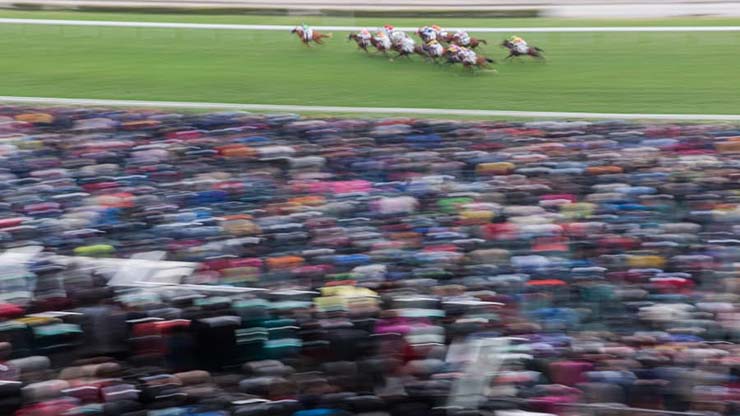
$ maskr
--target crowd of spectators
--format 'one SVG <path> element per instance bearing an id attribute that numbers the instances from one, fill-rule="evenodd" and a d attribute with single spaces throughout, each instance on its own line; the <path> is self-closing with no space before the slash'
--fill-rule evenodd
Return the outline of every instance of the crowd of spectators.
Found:
<path id="1" fill-rule="evenodd" d="M 0 107 L 0 245 L 7 251 L 39 246 L 43 251 L 24 264 L 0 255 L 0 415 L 33 416 L 111 415 L 132 416 L 329 416 L 524 415 L 535 412 L 563 415 L 633 415 L 644 409 L 727 416 L 740 415 L 740 311 L 740 126 L 647 124 L 628 122 L 479 122 L 402 119 L 307 119 L 292 115 L 257 115 L 246 113 L 176 114 L 161 110 Z M 181 280 L 188 286 L 108 285 L 110 276 L 78 258 L 128 257 L 150 251 L 164 252 L 164 260 L 196 263 L 196 270 Z"/>

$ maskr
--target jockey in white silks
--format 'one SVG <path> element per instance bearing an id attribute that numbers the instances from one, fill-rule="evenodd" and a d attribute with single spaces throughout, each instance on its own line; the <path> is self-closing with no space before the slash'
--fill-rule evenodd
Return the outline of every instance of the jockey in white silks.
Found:
<path id="1" fill-rule="evenodd" d="M 425 26 L 420 29 L 419 30 L 419 34 L 423 41 L 424 42 L 426 43 L 433 40 L 436 40 L 437 36 L 437 32 L 432 28 L 428 26 Z"/>
<path id="2" fill-rule="evenodd" d="M 509 39 L 510 43 L 514 46 L 515 51 L 521 54 L 527 54 L 529 50 L 529 48 L 527 42 L 522 38 L 518 36 L 513 36 Z"/>
<path id="3" fill-rule="evenodd" d="M 473 65 L 477 64 L 477 55 L 472 49 L 464 48 L 460 48 L 460 52 L 459 52 L 461 59 L 462 63 L 465 64 Z"/>
<path id="4" fill-rule="evenodd" d="M 465 47 L 469 46 L 471 41 L 470 37 L 468 33 L 462 30 L 458 30 L 454 35 L 454 39 L 457 44 L 461 46 L 465 46 Z"/>
<path id="5" fill-rule="evenodd" d="M 437 25 L 432 25 L 431 29 L 435 32 L 436 38 L 437 40 L 441 40 L 446 41 L 448 37 L 448 32 Z"/>
<path id="6" fill-rule="evenodd" d="M 383 30 L 389 39 L 395 44 L 397 40 L 400 41 L 400 38 L 405 36 L 406 35 L 402 31 L 396 30 L 394 26 L 390 25 L 384 25 Z"/>
<path id="7" fill-rule="evenodd" d="M 389 38 L 384 31 L 379 31 L 375 34 L 374 38 L 377 43 L 381 45 L 384 50 L 390 50 L 392 46 L 391 42 Z"/>
<path id="8" fill-rule="evenodd" d="M 357 35 L 357 36 L 363 43 L 368 44 L 369 44 L 371 37 L 372 39 L 372 35 L 370 32 L 367 28 L 363 28 Z"/>
<path id="9" fill-rule="evenodd" d="M 408 38 L 408 37 L 403 31 L 397 30 L 392 30 L 390 34 L 389 33 L 389 37 L 393 45 L 397 47 L 401 45 L 404 39 Z"/>
<path id="10" fill-rule="evenodd" d="M 304 42 L 305 41 L 307 42 L 312 40 L 313 34 L 313 29 L 312 29 L 305 24 L 302 24 L 301 28 L 302 30 Z"/>
<path id="11" fill-rule="evenodd" d="M 406 54 L 413 54 L 415 49 L 415 41 L 411 38 L 407 36 L 402 39 L 397 48 L 398 48 L 399 53 Z"/>
<path id="12" fill-rule="evenodd" d="M 425 48 L 427 52 L 430 56 L 437 57 L 438 57 L 442 56 L 444 52 L 444 48 L 443 47 L 438 41 L 434 40 L 433 40 L 426 43 Z"/>

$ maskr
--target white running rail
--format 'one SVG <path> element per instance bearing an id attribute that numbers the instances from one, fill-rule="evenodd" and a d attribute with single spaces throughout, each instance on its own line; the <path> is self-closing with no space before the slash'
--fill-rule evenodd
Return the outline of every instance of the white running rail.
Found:
<path id="1" fill-rule="evenodd" d="M 296 26 L 284 25 L 225 24 L 185 23 L 163 22 L 104 21 L 86 20 L 0 18 L 0 23 L 8 24 L 70 26 L 108 27 L 129 28 L 159 28 L 182 29 L 211 30 L 249 30 L 272 31 L 289 31 Z M 604 32 L 740 32 L 740 26 L 626 26 L 618 27 L 613 27 L 479 27 L 449 28 L 450 32 L 461 29 L 469 32 L 488 33 L 561 33 Z M 314 29 L 328 31 L 356 31 L 361 30 L 363 26 L 313 26 Z M 408 31 L 416 31 L 418 27 L 398 27 L 399 30 Z"/>
<path id="2" fill-rule="evenodd" d="M 0 96 L 0 102 L 26 104 L 51 105 L 94 106 L 152 108 L 230 110 L 255 111 L 363 114 L 395 114 L 418 115 L 463 116 L 499 117 L 582 119 L 653 120 L 693 120 L 716 121 L 740 121 L 740 114 L 657 114 L 635 113 L 606 113 L 527 111 L 423 108 L 324 106 L 222 103 L 204 102 L 123 100 L 109 99 L 85 99 L 69 98 Z"/>

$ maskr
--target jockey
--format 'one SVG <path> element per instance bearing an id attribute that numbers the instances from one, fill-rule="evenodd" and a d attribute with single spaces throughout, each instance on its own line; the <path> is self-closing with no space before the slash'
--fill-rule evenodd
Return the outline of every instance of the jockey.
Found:
<path id="1" fill-rule="evenodd" d="M 439 26 L 438 25 L 434 25 L 433 24 L 432 29 L 435 33 L 436 37 L 439 39 L 446 40 L 448 36 L 448 33 Z"/>
<path id="2" fill-rule="evenodd" d="M 467 64 L 474 65 L 477 63 L 477 54 L 471 49 L 465 48 L 461 48 L 460 55 L 462 62 Z"/>
<path id="3" fill-rule="evenodd" d="M 304 41 L 306 41 L 306 42 L 311 40 L 313 36 L 313 30 L 304 23 L 301 26 Z"/>
<path id="4" fill-rule="evenodd" d="M 406 35 L 401 41 L 399 45 L 400 51 L 404 53 L 410 54 L 414 52 L 415 44 L 414 40 Z"/>
<path id="5" fill-rule="evenodd" d="M 436 40 L 437 34 L 435 30 L 431 27 L 427 26 L 424 26 L 419 30 L 419 34 L 423 41 L 428 42 L 432 40 Z"/>
<path id="6" fill-rule="evenodd" d="M 455 34 L 454 37 L 459 45 L 464 46 L 466 46 L 470 44 L 470 37 L 468 33 L 462 30 L 458 30 Z"/>
<path id="7" fill-rule="evenodd" d="M 441 56 L 443 53 L 443 48 L 441 44 L 436 40 L 432 40 L 426 43 L 425 47 L 432 55 L 437 56 Z"/>
<path id="8" fill-rule="evenodd" d="M 513 45 L 515 50 L 520 53 L 525 54 L 528 52 L 528 45 L 526 41 L 522 38 L 518 36 L 514 35 L 509 38 L 509 42 Z"/>
<path id="9" fill-rule="evenodd" d="M 387 50 L 391 48 L 391 43 L 385 31 L 377 31 L 375 35 L 376 42 L 382 44 L 383 48 Z"/>
<path id="10" fill-rule="evenodd" d="M 363 40 L 369 40 L 372 36 L 370 32 L 367 28 L 364 28 L 359 32 L 358 37 Z"/>
<path id="11" fill-rule="evenodd" d="M 451 44 L 447 49 L 448 57 L 452 62 L 459 62 L 462 60 L 460 54 L 462 50 L 462 48 L 455 44 Z"/>
<path id="12" fill-rule="evenodd" d="M 404 38 L 408 37 L 403 31 L 397 30 L 391 25 L 387 25 L 383 27 L 385 31 L 394 46 L 400 45 Z"/>

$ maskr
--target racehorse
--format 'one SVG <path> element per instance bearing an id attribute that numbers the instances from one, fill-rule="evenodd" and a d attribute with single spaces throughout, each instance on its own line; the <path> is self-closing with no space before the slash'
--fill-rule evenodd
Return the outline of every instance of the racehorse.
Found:
<path id="1" fill-rule="evenodd" d="M 386 55 L 388 51 L 392 50 L 392 45 L 389 38 L 387 36 L 383 37 L 373 36 L 370 39 L 371 44 L 380 52 Z"/>
<path id="2" fill-rule="evenodd" d="M 408 57 L 416 52 L 416 45 L 412 38 L 407 37 L 403 39 L 398 43 L 393 45 L 393 49 L 399 53 L 399 57 Z"/>
<path id="3" fill-rule="evenodd" d="M 441 54 L 430 53 L 426 48 L 420 45 L 416 45 L 415 47 L 414 45 L 414 53 L 416 54 L 424 57 L 424 59 L 429 60 L 431 59 L 432 61 L 437 62 L 437 58 L 444 56 L 444 52 Z"/>
<path id="4" fill-rule="evenodd" d="M 477 54 L 470 48 L 460 47 L 456 45 L 451 45 L 445 52 L 446 62 L 451 64 L 460 63 L 466 68 L 471 69 L 477 68 L 481 69 L 489 67 L 489 64 L 494 63 L 494 60 Z"/>
<path id="5" fill-rule="evenodd" d="M 354 40 L 357 44 L 358 47 L 366 52 L 369 52 L 367 48 L 372 45 L 372 37 L 368 38 L 361 37 L 359 34 L 355 33 L 350 33 L 348 37 L 348 40 Z"/>
<path id="6" fill-rule="evenodd" d="M 448 35 L 447 42 L 452 43 L 472 49 L 478 48 L 481 44 L 487 45 L 487 41 L 484 39 L 479 39 L 474 37 L 470 37 L 468 44 L 464 44 L 458 41 L 454 35 Z"/>
<path id="7" fill-rule="evenodd" d="M 488 65 L 496 62 L 494 60 L 483 56 L 476 56 L 475 63 L 464 60 L 463 59 L 462 63 L 465 68 L 475 69 L 473 68 L 484 69 L 491 67 Z"/>
<path id="8" fill-rule="evenodd" d="M 455 51 L 454 46 L 445 50 L 445 54 L 444 55 L 448 64 L 462 63 L 462 60 L 459 53 L 459 49 Z"/>
<path id="9" fill-rule="evenodd" d="M 323 44 L 322 40 L 328 38 L 332 38 L 332 33 L 324 34 L 312 29 L 307 33 L 305 33 L 303 27 L 296 27 L 291 30 L 291 34 L 295 34 L 301 39 L 302 43 L 308 47 L 310 47 L 310 42 L 312 41 L 318 44 Z"/>
<path id="10" fill-rule="evenodd" d="M 543 50 L 535 46 L 527 46 L 527 52 L 522 52 L 518 50 L 517 46 L 508 40 L 504 40 L 501 44 L 501 46 L 507 48 L 509 51 L 509 55 L 504 59 L 509 59 L 514 57 L 523 56 L 530 56 L 534 58 L 540 59 L 544 59 Z"/>
<path id="11" fill-rule="evenodd" d="M 444 48 L 439 48 L 431 49 L 422 45 L 418 45 L 414 47 L 414 52 L 419 55 L 425 57 L 426 59 L 430 59 L 436 62 L 437 58 L 445 56 L 446 52 Z"/>

